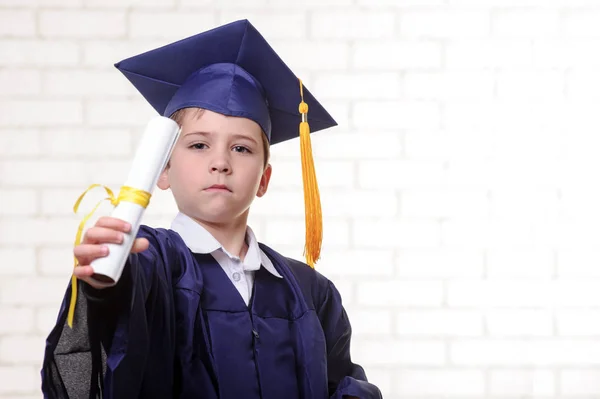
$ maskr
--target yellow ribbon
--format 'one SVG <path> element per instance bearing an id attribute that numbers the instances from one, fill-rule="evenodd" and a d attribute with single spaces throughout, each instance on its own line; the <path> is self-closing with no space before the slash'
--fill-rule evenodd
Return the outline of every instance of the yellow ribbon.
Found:
<path id="1" fill-rule="evenodd" d="M 115 198 L 113 191 L 106 186 L 98 184 L 93 184 L 82 193 L 74 204 L 73 210 L 76 214 L 80 204 L 87 193 L 97 187 L 103 187 L 108 196 L 98 202 L 90 212 L 85 215 L 79 225 L 74 244 L 75 246 L 80 245 L 84 227 L 86 223 L 95 212 L 101 203 L 108 199 L 112 205 L 116 206 L 121 202 L 129 202 L 137 204 L 145 208 L 148 206 L 151 197 L 150 193 L 145 191 L 136 189 L 128 186 L 122 186 L 119 193 L 118 197 Z M 72 329 L 77 295 L 77 278 L 73 274 L 71 283 L 72 289 L 68 313 L 67 323 Z M 77 267 L 78 261 L 74 256 L 74 267 Z"/>
<path id="2" fill-rule="evenodd" d="M 305 255 L 307 263 L 310 267 L 314 268 L 316 262 L 320 257 L 323 233 L 321 204 L 319 191 L 313 159 L 309 125 L 307 121 L 308 105 L 304 102 L 302 81 L 300 79 L 300 88 L 301 102 L 299 105 L 299 111 L 302 117 L 299 129 L 301 153 L 303 185 L 304 190 L 305 208 Z"/>

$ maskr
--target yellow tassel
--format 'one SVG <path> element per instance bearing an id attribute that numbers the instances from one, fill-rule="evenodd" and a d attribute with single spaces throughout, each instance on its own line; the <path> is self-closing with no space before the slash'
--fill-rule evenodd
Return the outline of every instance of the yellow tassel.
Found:
<path id="1" fill-rule="evenodd" d="M 145 191 L 126 186 L 122 186 L 117 199 L 110 188 L 97 184 L 93 184 L 81 194 L 74 205 L 73 210 L 76 214 L 80 204 L 86 194 L 93 189 L 97 187 L 102 187 L 107 192 L 108 197 L 98 202 L 94 207 L 82 220 L 79 225 L 74 244 L 76 246 L 80 244 L 85 224 L 98 208 L 102 201 L 109 200 L 112 205 L 116 206 L 121 202 L 132 202 L 146 208 L 151 198 L 151 194 Z M 77 278 L 73 274 L 71 285 L 72 288 L 67 319 L 68 326 L 72 328 L 73 324 L 75 308 L 77 297 Z M 78 263 L 76 258 L 74 258 L 74 267 L 77 267 Z"/>
<path id="2" fill-rule="evenodd" d="M 299 106 L 299 111 L 302 116 L 302 121 L 299 127 L 301 154 L 303 183 L 305 206 L 305 246 L 304 253 L 307 263 L 310 267 L 314 268 L 316 262 L 320 257 L 323 233 L 322 214 L 320 198 L 313 158 L 309 125 L 307 121 L 308 105 L 304 102 L 302 81 L 300 79 L 300 91 L 302 101 Z"/>

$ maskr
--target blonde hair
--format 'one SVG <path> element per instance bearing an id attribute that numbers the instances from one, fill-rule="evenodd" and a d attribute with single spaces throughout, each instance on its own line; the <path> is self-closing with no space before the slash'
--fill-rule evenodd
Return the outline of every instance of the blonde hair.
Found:
<path id="1" fill-rule="evenodd" d="M 197 119 L 201 117 L 206 109 L 201 108 L 191 107 L 189 108 L 183 108 L 176 111 L 168 118 L 174 120 L 181 128 L 183 120 L 185 116 L 188 112 L 194 112 L 193 117 Z M 270 145 L 264 132 L 261 136 L 262 140 L 264 155 L 264 168 L 268 165 L 270 157 Z"/>

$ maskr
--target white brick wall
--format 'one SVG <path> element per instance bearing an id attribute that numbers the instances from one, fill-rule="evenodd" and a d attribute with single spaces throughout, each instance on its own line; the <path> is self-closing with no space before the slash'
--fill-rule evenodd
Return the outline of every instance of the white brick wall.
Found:
<path id="1" fill-rule="evenodd" d="M 0 0 L 0 399 L 39 398 L 39 372 L 44 338 L 52 327 L 72 266 L 71 245 L 80 216 L 70 214 L 74 200 L 90 183 L 105 183 L 117 189 L 124 179 L 143 125 L 154 112 L 112 65 L 118 60 L 238 18 L 249 18 L 331 112 L 341 126 L 315 135 L 313 143 L 325 217 L 325 236 L 320 270 L 333 280 L 343 296 L 354 327 L 353 357 L 383 390 L 385 399 L 448 398 L 516 399 L 521 398 L 600 399 L 600 229 L 600 190 L 597 185 L 600 93 L 600 0 L 232 0 Z M 294 140 L 272 148 L 274 171 L 269 194 L 255 203 L 250 223 L 263 241 L 300 260 L 304 235 L 298 141 Z M 166 227 L 176 209 L 169 192 L 156 192 L 147 213 L 148 224 Z M 85 210 L 102 194 L 96 193 L 82 205 Z"/>

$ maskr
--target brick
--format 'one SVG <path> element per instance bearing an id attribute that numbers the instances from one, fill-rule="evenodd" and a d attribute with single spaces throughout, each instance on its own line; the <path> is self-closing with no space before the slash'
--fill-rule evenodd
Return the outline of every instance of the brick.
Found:
<path id="1" fill-rule="evenodd" d="M 44 357 L 45 339 L 39 336 L 23 336 L 7 336 L 0 338 L 0 361 L 10 364 L 20 364 L 24 365 L 29 364 L 34 365 L 37 367 L 41 366 Z"/>
<path id="2" fill-rule="evenodd" d="M 13 67 L 28 66 L 40 67 L 61 66 L 69 66 L 76 65 L 79 61 L 79 49 L 77 43 L 59 41 L 13 40 L 9 39 L 0 41 L 0 66 L 9 66 Z"/>
<path id="3" fill-rule="evenodd" d="M 357 0 L 359 5 L 362 7 L 395 7 L 400 8 L 418 6 L 436 6 L 445 5 L 447 1 L 445 0 Z"/>
<path id="4" fill-rule="evenodd" d="M 35 274 L 36 257 L 35 252 L 32 248 L 16 248 L 0 248 L 0 276 L 9 276 L 28 275 L 30 276 Z"/>
<path id="5" fill-rule="evenodd" d="M 225 2 L 218 2 L 215 0 L 179 0 L 178 2 L 181 8 L 203 8 L 209 6 L 216 8 L 242 7 L 250 5 L 255 6 L 259 6 L 265 4 L 268 0 L 254 0 L 250 3 L 246 1 L 240 0 L 228 0 Z"/>
<path id="6" fill-rule="evenodd" d="M 38 196 L 35 190 L 21 189 L 0 189 L 0 215 L 13 216 L 22 215 L 24 216 L 37 214 L 39 206 Z"/>
<path id="7" fill-rule="evenodd" d="M 395 392 L 401 395 L 415 395 L 419 396 L 430 395 L 435 395 L 447 397 L 455 395 L 476 395 L 483 397 L 485 390 L 485 375 L 483 371 L 479 370 L 456 370 L 444 369 L 442 370 L 403 370 L 396 372 L 394 380 Z"/>
<path id="8" fill-rule="evenodd" d="M 358 135 L 354 133 L 342 133 L 328 132 L 325 134 L 315 134 L 311 137 L 313 154 L 318 159 L 337 159 L 350 160 L 373 159 L 396 159 L 400 157 L 403 149 L 403 145 L 400 134 L 396 133 L 388 133 L 370 132 L 368 135 L 370 143 L 377 143 L 377 145 L 372 145 L 364 146 L 357 144 L 364 139 L 364 135 Z M 293 142 L 294 149 L 293 153 L 296 157 L 299 151 L 297 142 Z"/>
<path id="9" fill-rule="evenodd" d="M 437 68 L 441 67 L 442 57 L 442 47 L 437 43 L 422 41 L 394 41 L 378 40 L 377 42 L 369 41 L 357 41 L 354 46 L 354 51 L 352 59 L 352 66 L 358 69 L 379 70 L 389 70 L 423 68 Z"/>
<path id="10" fill-rule="evenodd" d="M 44 93 L 52 96 L 60 97 L 64 96 L 75 97 L 120 97 L 135 94 L 135 89 L 121 76 L 114 70 L 109 71 L 91 70 L 86 71 L 82 70 L 64 70 L 60 71 L 49 71 L 44 73 L 43 84 Z"/>
<path id="11" fill-rule="evenodd" d="M 354 187 L 354 180 L 355 176 L 353 163 L 349 161 L 323 161 L 321 162 L 315 162 L 315 166 L 318 183 L 321 189 L 331 188 L 346 189 Z M 288 161 L 278 160 L 273 162 L 273 171 L 270 186 L 279 189 L 295 188 L 302 187 L 301 166 L 299 159 L 292 161 Z"/>
<path id="12" fill-rule="evenodd" d="M 450 219 L 442 224 L 442 245 L 450 247 L 488 249 L 499 249 L 503 248 L 518 249 L 522 249 L 531 247 L 534 241 L 532 224 L 518 220 L 491 220 L 487 221 Z"/>
<path id="13" fill-rule="evenodd" d="M 387 248 L 391 247 L 402 248 L 434 248 L 440 245 L 440 227 L 438 222 L 434 221 L 407 221 L 386 219 L 370 220 L 361 220 L 359 219 L 355 221 L 352 233 L 354 245 L 360 248 Z"/>
<path id="14" fill-rule="evenodd" d="M 283 0 L 253 0 L 252 3 L 255 4 L 258 2 L 258 4 L 262 4 L 265 1 L 269 3 L 269 7 L 291 9 L 297 8 L 300 9 L 327 8 L 332 7 L 337 7 L 350 6 L 355 2 L 352 0 L 307 0 L 300 2 L 290 2 Z M 236 1 L 229 1 L 235 5 Z M 193 1 L 191 0 L 182 0 L 185 1 Z M 247 4 L 247 2 L 243 2 L 243 4 Z"/>
<path id="15" fill-rule="evenodd" d="M 444 9 L 445 10 L 406 11 L 401 14 L 400 23 L 400 34 L 405 37 L 430 38 L 483 37 L 488 35 L 490 31 L 490 15 L 488 11 L 472 10 L 457 11 Z"/>
<path id="16" fill-rule="evenodd" d="M 47 276 L 63 277 L 66 281 L 72 273 L 73 263 L 73 244 L 66 246 L 41 248 L 39 251 L 39 265 L 38 270 L 42 275 Z M 74 231 L 72 236 L 74 239 L 76 231 Z M 90 223 L 85 226 L 90 227 Z"/>
<path id="17" fill-rule="evenodd" d="M 358 287 L 357 302 L 362 305 L 375 306 L 437 306 L 441 305 L 443 298 L 443 286 L 442 282 L 436 281 L 397 281 L 389 280 L 387 281 L 363 281 Z"/>
<path id="18" fill-rule="evenodd" d="M 445 363 L 445 344 L 441 341 L 414 341 L 406 340 L 374 339 L 372 340 L 366 340 L 359 346 L 353 347 L 354 356 L 359 359 L 362 365 L 367 366 L 381 366 L 395 367 L 406 365 L 422 366 L 426 365 L 439 366 Z"/>
<path id="19" fill-rule="evenodd" d="M 487 39 L 483 40 L 473 39 L 466 39 L 450 42 L 446 47 L 446 67 L 453 68 L 459 68 L 474 69 L 498 67 L 499 68 L 522 68 L 533 66 L 532 51 L 532 45 L 525 41 L 513 39 Z"/>
<path id="20" fill-rule="evenodd" d="M 569 71 L 566 75 L 566 96 L 573 99 L 597 99 L 600 95 L 600 77 L 594 73 L 596 69 L 578 68 Z"/>
<path id="21" fill-rule="evenodd" d="M 484 218 L 489 215 L 489 199 L 485 190 L 477 189 L 451 189 L 437 190 L 433 188 L 429 190 L 421 189 L 407 189 L 402 191 L 401 198 L 401 212 L 404 217 L 418 218 L 422 217 L 437 218 L 479 217 Z"/>
<path id="22" fill-rule="evenodd" d="M 136 10 L 141 8 L 160 9 L 169 9 L 174 7 L 178 1 L 175 0 L 83 0 L 86 6 L 97 9 L 98 8 L 120 8 L 135 7 Z M 199 0 L 195 2 L 200 2 Z"/>
<path id="23" fill-rule="evenodd" d="M 316 40 L 278 39 L 270 41 L 271 45 L 286 64 L 294 71 L 302 69 L 311 71 L 313 70 L 318 71 L 343 70 L 348 69 L 350 61 L 350 45 L 345 42 L 336 41 Z M 304 77 L 300 76 L 304 81 Z"/>
<path id="24" fill-rule="evenodd" d="M 92 11 L 74 10 L 46 10 L 40 12 L 39 19 L 40 32 L 43 37 L 69 38 L 121 38 L 125 37 L 126 31 L 126 15 L 124 11 L 106 11 L 96 10 Z"/>
<path id="25" fill-rule="evenodd" d="M 471 341 L 453 342 L 450 348 L 451 359 L 456 365 L 519 366 L 536 366 L 583 365 L 598 365 L 600 361 L 600 345 L 597 341 L 579 340 L 538 340 L 532 341 L 510 340 L 475 340 Z"/>
<path id="26" fill-rule="evenodd" d="M 360 129 L 424 129 L 439 128 L 441 125 L 441 112 L 438 104 L 433 102 L 417 101 L 361 101 L 355 103 L 352 110 L 352 118 L 353 127 Z"/>
<path id="27" fill-rule="evenodd" d="M 600 251 L 591 249 L 583 249 L 569 250 L 565 249 L 557 251 L 557 273 L 559 277 L 600 277 L 600 270 L 597 266 L 600 261 Z"/>
<path id="28" fill-rule="evenodd" d="M 91 182 L 97 182 L 108 186 L 114 188 L 113 192 L 117 195 L 120 186 L 125 183 L 131 167 L 132 161 L 130 160 L 125 161 L 115 160 L 110 161 L 92 161 L 86 162 L 85 167 L 87 170 L 87 174 Z"/>
<path id="29" fill-rule="evenodd" d="M 112 71 L 112 73 L 120 77 L 122 81 L 130 83 L 120 72 L 113 68 L 113 64 L 119 61 L 156 48 L 165 44 L 165 40 L 153 39 L 139 39 L 134 41 L 93 40 L 87 41 L 82 48 L 82 65 L 87 66 L 106 68 Z"/>
<path id="30" fill-rule="evenodd" d="M 77 157 L 96 158 L 122 157 L 133 158 L 133 147 L 131 134 L 129 130 L 125 129 L 100 129 L 56 129 L 42 133 L 42 144 L 45 150 L 57 156 Z"/>
<path id="31" fill-rule="evenodd" d="M 280 191 L 268 192 L 264 197 L 255 199 L 252 205 L 252 213 L 256 215 L 268 216 L 269 215 L 289 216 L 300 217 L 304 215 L 304 198 L 302 192 L 298 190 L 291 192 L 284 192 Z"/>
<path id="32" fill-rule="evenodd" d="M 217 22 L 219 25 L 243 19 L 248 19 L 252 24 L 269 42 L 273 39 L 296 39 L 307 38 L 307 14 L 299 12 L 290 12 L 275 10 L 260 11 L 256 10 L 246 11 L 238 9 L 238 7 L 232 7 L 220 12 Z"/>
<path id="33" fill-rule="evenodd" d="M 475 100 L 479 100 L 484 99 L 491 100 L 494 95 L 495 78 L 493 73 L 488 71 L 467 71 L 451 70 L 453 71 L 435 72 L 427 72 L 409 71 L 404 74 L 404 84 L 403 93 L 405 98 L 410 99 L 421 100 L 425 99 L 448 100 L 457 99 L 466 100 L 470 99 Z"/>
<path id="34" fill-rule="evenodd" d="M 587 9 L 585 10 L 567 12 L 564 16 L 564 32 L 567 37 L 572 37 L 577 38 L 581 37 L 585 38 L 594 37 L 600 37 L 600 30 L 596 22 L 600 16 L 600 11 Z"/>
<path id="35" fill-rule="evenodd" d="M 56 100 L 52 101 L 34 100 L 4 100 L 0 102 L 0 108 L 4 109 L 0 117 L 0 126 L 16 126 L 33 127 L 63 125 L 75 125 L 82 123 L 82 106 L 80 102 L 74 101 L 62 101 Z"/>
<path id="36" fill-rule="evenodd" d="M 478 251 L 466 248 L 467 249 L 422 249 L 418 250 L 406 249 L 401 250 L 396 258 L 397 275 L 400 277 L 419 278 L 447 278 L 470 277 L 478 277 L 483 275 L 484 256 L 482 251 Z"/>
<path id="37" fill-rule="evenodd" d="M 40 71 L 15 69 L 6 69 L 0 70 L 0 86 L 3 88 L 2 93 L 2 97 L 9 98 L 13 96 L 32 95 L 36 95 L 41 93 L 41 76 Z"/>
<path id="38" fill-rule="evenodd" d="M 35 320 L 36 327 L 37 331 L 45 334 L 49 334 L 54 327 L 57 321 L 59 309 L 62 303 L 56 303 L 51 306 L 42 306 L 37 308 Z"/>
<path id="39" fill-rule="evenodd" d="M 393 36 L 395 28 L 395 16 L 393 13 L 368 11 L 367 12 L 349 11 L 341 11 L 317 11 L 312 15 L 310 29 L 311 37 L 318 38 L 356 39 L 357 38 L 388 38 Z"/>
<path id="40" fill-rule="evenodd" d="M 444 107 L 442 118 L 444 128 L 450 130 L 455 131 L 459 129 L 467 129 L 471 130 L 478 129 L 490 129 L 490 125 L 495 121 L 494 114 L 494 107 L 498 105 L 493 102 L 484 100 L 477 102 L 471 100 L 467 101 L 461 101 L 457 100 L 455 101 L 446 103 Z"/>
<path id="41" fill-rule="evenodd" d="M 394 271 L 392 252 L 388 250 L 347 250 L 339 251 L 329 250 L 321 256 L 320 267 L 321 272 L 330 276 L 334 275 L 341 276 L 392 276 Z"/>
<path id="42" fill-rule="evenodd" d="M 203 31 L 216 27 L 216 18 L 215 14 L 206 12 L 171 12 L 139 11 L 135 10 L 130 14 L 129 21 L 129 30 L 131 38 L 160 38 L 161 40 L 180 39 L 197 34 Z"/>
<path id="43" fill-rule="evenodd" d="M 513 336 L 549 336 L 553 334 L 553 318 L 550 312 L 542 310 L 496 310 L 487 312 L 486 319 L 487 330 L 490 335 L 494 337 Z"/>
<path id="44" fill-rule="evenodd" d="M 532 99 L 545 100 L 554 99 L 558 100 L 564 96 L 564 72 L 560 71 L 544 71 L 536 70 L 535 72 L 523 71 L 503 71 L 497 73 L 496 82 L 497 97 L 507 101 L 527 101 Z"/>
<path id="45" fill-rule="evenodd" d="M 321 190 L 321 201 L 324 214 L 332 217 L 341 216 L 353 217 L 368 216 L 374 216 L 378 217 L 393 216 L 397 214 L 397 205 L 398 201 L 395 193 L 385 191 L 355 190 L 351 191 L 338 189 L 329 191 Z"/>
<path id="46" fill-rule="evenodd" d="M 166 191 L 155 188 L 151 199 L 150 204 L 146 210 L 147 214 L 151 214 L 174 217 L 178 210 L 174 199 L 171 191 L 166 189 Z"/>
<path id="47" fill-rule="evenodd" d="M 0 334 L 27 333 L 32 331 L 34 327 L 34 311 L 31 307 L 13 306 L 8 306 L 0 305 Z"/>
<path id="48" fill-rule="evenodd" d="M 521 218 L 525 220 L 541 221 L 550 219 L 556 217 L 560 206 L 560 202 L 557 191 L 553 189 L 521 189 L 517 192 L 507 189 L 492 190 L 491 194 L 491 216 L 498 219 L 505 218 Z"/>
<path id="49" fill-rule="evenodd" d="M 589 309 L 565 309 L 556 311 L 556 319 L 558 335 L 561 336 L 595 336 L 600 335 L 600 311 Z"/>
<path id="50" fill-rule="evenodd" d="M 42 219 L 34 218 L 16 217 L 14 218 L 5 218 L 0 220 L 0 245 L 9 245 L 13 246 L 18 245 L 53 244 L 67 244 L 72 243 L 76 230 L 78 222 L 74 219 L 60 218 L 48 218 Z"/>
<path id="51" fill-rule="evenodd" d="M 548 282 L 509 280 L 494 281 L 484 280 L 459 280 L 448 282 L 447 291 L 447 302 L 449 306 L 466 306 L 470 307 L 489 306 L 515 307 L 532 306 L 545 306 L 551 303 L 554 294 L 552 285 Z M 534 291 L 537 295 L 530 295 Z M 512 293 L 509 295 L 505 294 L 508 292 Z"/>
<path id="52" fill-rule="evenodd" d="M 496 36 L 505 37 L 539 37 L 546 38 L 556 36 L 559 31 L 560 16 L 559 11 L 555 9 L 535 10 L 528 10 L 520 9 L 515 11 L 503 10 L 496 10 L 492 15 L 492 34 Z"/>
<path id="53" fill-rule="evenodd" d="M 588 370 L 583 369 L 579 370 L 564 370 L 560 372 L 560 393 L 564 395 L 596 395 L 600 394 L 600 371 L 596 370 Z"/>
<path id="54" fill-rule="evenodd" d="M 554 372 L 547 370 L 530 370 L 510 369 L 508 370 L 492 370 L 489 382 L 490 386 L 490 392 L 494 395 L 555 395 L 555 381 Z"/>
<path id="55" fill-rule="evenodd" d="M 156 111 L 146 102 L 140 99 L 132 100 L 118 100 L 91 100 L 86 103 L 86 122 L 93 127 L 109 127 L 114 128 L 133 127 L 143 133 L 143 122 L 149 120 L 156 115 Z"/>
<path id="56" fill-rule="evenodd" d="M 542 39 L 536 40 L 533 44 L 533 54 L 534 66 L 538 68 L 562 68 L 579 67 L 583 65 L 587 68 L 594 68 L 600 66 L 600 54 L 588 50 L 597 44 L 597 40 L 584 38 L 578 40 L 560 39 Z"/>
<path id="57" fill-rule="evenodd" d="M 371 99 L 375 100 L 386 99 L 394 99 L 399 97 L 401 92 L 400 83 L 400 75 L 396 73 L 385 72 L 375 73 L 359 73 L 355 74 L 334 72 L 317 74 L 315 81 L 315 92 L 319 94 L 319 98 L 348 99 L 360 99 L 364 100 Z"/>
<path id="58" fill-rule="evenodd" d="M 5 159 L 20 158 L 23 156 L 33 156 L 41 154 L 41 145 L 40 134 L 37 129 L 30 129 L 17 127 L 4 129 L 0 128 L 0 155 Z"/>
<path id="59" fill-rule="evenodd" d="M 0 304 L 4 305 L 19 306 L 44 305 L 51 303 L 60 304 L 63 298 L 70 279 L 60 278 L 38 278 L 32 279 L 28 277 L 18 277 L 20 278 L 3 279 L 0 283 Z"/>
<path id="60" fill-rule="evenodd" d="M 30 10 L 8 10 L 4 9 L 0 11 L 0 36 L 7 37 L 31 37 L 35 36 L 36 32 L 35 13 Z"/>
<path id="61" fill-rule="evenodd" d="M 402 160 L 392 160 L 388 161 L 382 160 L 372 161 L 360 161 L 358 169 L 358 180 L 360 188 L 371 189 L 382 187 L 389 189 L 411 189 L 431 187 L 438 187 L 442 184 L 444 172 L 442 162 Z M 395 176 L 391 180 L 390 176 Z"/>
<path id="62" fill-rule="evenodd" d="M 479 312 L 455 310 L 443 310 L 405 311 L 403 310 L 396 312 L 396 318 L 395 331 L 402 336 L 417 336 L 421 337 L 430 336 L 480 336 L 483 332 L 483 320 Z"/>
<path id="63" fill-rule="evenodd" d="M 290 245 L 290 243 L 294 243 L 295 248 L 299 248 L 301 255 L 305 240 L 305 231 L 304 218 L 280 218 L 268 222 L 265 230 L 264 241 L 276 247 L 279 245 Z M 323 224 L 325 232 L 323 238 L 323 248 L 332 249 L 347 248 L 349 240 L 348 234 L 349 226 L 347 220 L 331 219 L 324 218 Z"/>
<path id="64" fill-rule="evenodd" d="M 499 277 L 525 277 L 548 278 L 552 277 L 554 273 L 554 255 L 552 251 L 548 250 L 524 250 L 514 251 L 513 250 L 495 250 L 487 252 L 487 275 L 494 278 Z"/>
<path id="65" fill-rule="evenodd" d="M 492 133 L 490 127 L 477 129 L 467 127 L 460 129 L 449 129 L 425 131 L 415 131 L 409 130 L 405 132 L 404 137 L 405 150 L 404 153 L 408 159 L 417 160 L 438 161 L 447 160 L 451 163 L 455 161 L 462 162 L 469 160 L 482 162 L 492 157 L 495 153 L 495 134 Z"/>
<path id="66" fill-rule="evenodd" d="M 73 161 L 46 161 L 42 160 L 32 161 L 6 161 L 0 164 L 0 168 L 2 172 L 0 175 L 0 183 L 17 187 L 40 186 L 54 186 L 59 185 L 80 187 L 88 182 L 86 174 L 82 163 Z"/>
<path id="67" fill-rule="evenodd" d="M 0 386 L 0 394 L 15 393 L 29 393 L 33 391 L 32 387 L 39 385 L 39 368 L 31 366 L 0 366 L 0 379 L 3 383 Z"/>
<path id="68" fill-rule="evenodd" d="M 353 336 L 390 336 L 392 333 L 392 312 L 388 310 L 358 310 L 354 311 L 348 311 L 349 317 L 352 324 L 352 330 Z"/>

